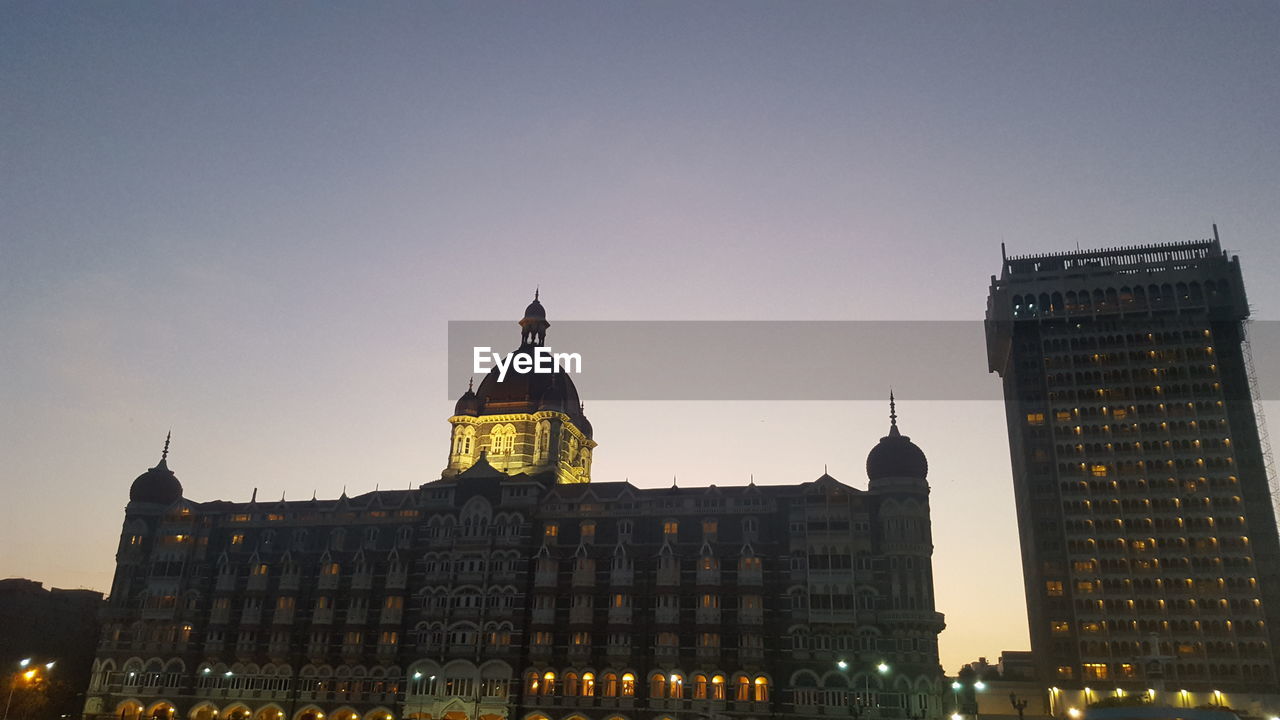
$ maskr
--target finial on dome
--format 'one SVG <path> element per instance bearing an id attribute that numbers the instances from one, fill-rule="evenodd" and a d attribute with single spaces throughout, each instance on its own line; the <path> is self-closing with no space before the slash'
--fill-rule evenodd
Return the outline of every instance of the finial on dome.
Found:
<path id="1" fill-rule="evenodd" d="M 171 437 L 171 430 L 167 433 L 163 448 L 161 461 L 163 462 L 167 460 L 167 456 L 169 449 Z"/>
<path id="2" fill-rule="evenodd" d="M 534 300 L 537 301 L 539 300 L 540 290 L 540 286 L 536 286 L 535 289 L 535 296 Z"/>
<path id="3" fill-rule="evenodd" d="M 896 426 L 896 405 L 893 391 L 891 388 L 890 393 L 890 414 L 891 426 Z"/>
<path id="4" fill-rule="evenodd" d="M 468 382 L 468 392 L 474 391 L 473 390 L 473 383 L 474 379 L 473 377 L 469 377 Z"/>

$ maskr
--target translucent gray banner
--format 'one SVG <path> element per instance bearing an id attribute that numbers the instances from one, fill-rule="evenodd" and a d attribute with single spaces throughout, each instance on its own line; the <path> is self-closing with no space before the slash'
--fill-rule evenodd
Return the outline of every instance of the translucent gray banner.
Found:
<path id="1" fill-rule="evenodd" d="M 882 400 L 891 386 L 902 396 L 922 400 L 1002 400 L 1001 376 L 988 371 L 988 346 L 982 321 L 556 321 L 547 333 L 546 347 L 555 353 L 575 353 L 581 357 L 581 372 L 572 375 L 581 396 L 588 400 L 781 401 Z M 448 331 L 448 398 L 456 400 L 472 377 L 478 385 L 484 374 L 473 371 L 476 347 L 504 356 L 520 346 L 520 328 L 511 321 L 450 321 Z M 1265 400 L 1280 398 L 1280 322 L 1258 321 L 1247 324 L 1256 383 Z M 1116 346 L 1071 351 L 1081 358 L 1100 352 L 1123 353 L 1128 358 L 1146 346 L 1121 342 Z M 1225 332 L 1215 350 L 1224 372 L 1230 372 L 1232 350 Z M 1121 362 L 1132 370 L 1163 367 L 1169 364 L 1145 358 Z M 1152 326 L 1137 323 L 1114 329 L 1115 334 L 1147 332 Z M 1180 346 L 1193 350 L 1201 340 L 1181 341 Z"/>

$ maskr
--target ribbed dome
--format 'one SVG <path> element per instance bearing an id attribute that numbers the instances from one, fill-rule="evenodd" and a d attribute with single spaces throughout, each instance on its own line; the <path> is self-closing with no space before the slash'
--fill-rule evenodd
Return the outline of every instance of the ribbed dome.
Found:
<path id="1" fill-rule="evenodd" d="M 478 411 L 490 414 L 504 412 L 533 412 L 543 408 L 567 412 L 579 406 L 579 396 L 570 375 L 562 370 L 552 373 L 517 372 L 513 358 L 512 364 L 508 369 L 504 378 L 500 383 L 498 367 L 491 368 L 474 393 Z M 523 344 L 514 354 L 530 356 L 532 365 L 532 347 Z"/>
<path id="2" fill-rule="evenodd" d="M 134 481 L 130 489 L 130 501 L 165 505 L 169 505 L 182 497 L 183 489 L 175 474 L 167 467 L 167 460 L 163 457 L 157 465 L 141 475 Z"/>
<path id="3" fill-rule="evenodd" d="M 909 437 L 901 435 L 895 423 L 891 425 L 890 431 L 870 452 L 867 458 L 866 467 L 868 478 L 872 480 L 887 478 L 908 478 L 924 480 L 927 476 L 928 468 L 927 458 L 921 449 L 910 441 Z"/>

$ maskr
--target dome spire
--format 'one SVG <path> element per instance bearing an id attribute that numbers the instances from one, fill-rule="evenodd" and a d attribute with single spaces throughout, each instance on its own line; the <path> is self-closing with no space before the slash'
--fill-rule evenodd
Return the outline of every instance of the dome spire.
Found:
<path id="1" fill-rule="evenodd" d="M 171 439 L 171 430 L 167 433 L 162 452 L 161 462 L 163 465 L 166 461 Z"/>
<path id="2" fill-rule="evenodd" d="M 889 433 L 889 436 L 894 437 L 901 436 L 897 426 L 896 404 L 893 390 L 891 388 L 889 397 L 890 403 L 890 417 L 891 425 Z"/>

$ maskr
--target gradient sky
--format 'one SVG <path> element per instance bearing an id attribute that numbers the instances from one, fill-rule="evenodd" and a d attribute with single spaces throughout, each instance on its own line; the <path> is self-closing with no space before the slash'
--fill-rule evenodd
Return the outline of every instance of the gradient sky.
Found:
<path id="1" fill-rule="evenodd" d="M 1225 246 L 1240 255 L 1257 318 L 1280 319 L 1280 3 L 579 2 L 578 3 L 5 3 L 0 6 L 0 338 L 0 575 L 107 590 L 129 482 L 157 460 L 166 430 L 175 432 L 170 460 L 192 500 L 303 497 L 411 486 L 437 477 L 447 454 L 446 321 L 516 319 L 539 284 L 551 320 L 980 319 L 1003 240 L 1014 253 L 1205 238 L 1216 220 Z M 596 403 L 582 386 L 599 442 L 594 477 L 653 485 L 806 481 L 823 472 L 865 487 L 864 456 L 887 427 L 883 403 Z M 938 600 L 950 626 L 940 638 L 944 667 L 1028 646 L 1002 407 L 996 402 L 929 402 L 899 385 L 901 425 L 930 455 Z M 983 367 L 949 367 L 947 348 L 936 349 L 937 371 L 998 383 Z"/>

